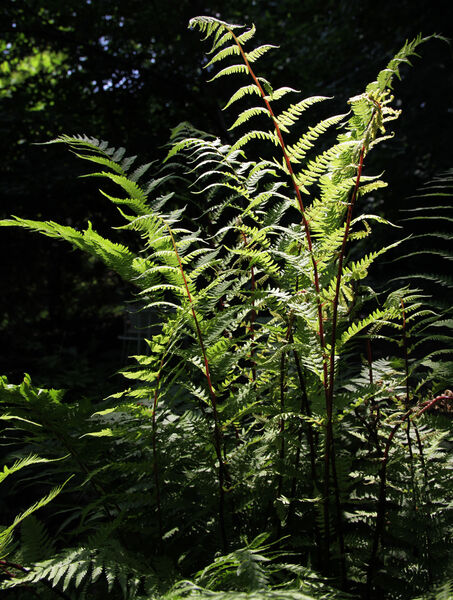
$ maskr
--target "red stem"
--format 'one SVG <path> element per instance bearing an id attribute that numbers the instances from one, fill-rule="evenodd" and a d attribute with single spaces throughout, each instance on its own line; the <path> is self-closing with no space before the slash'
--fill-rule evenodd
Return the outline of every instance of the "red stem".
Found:
<path id="1" fill-rule="evenodd" d="M 315 258 L 309 225 L 305 214 L 305 210 L 301 195 L 286 147 L 277 119 L 261 85 L 250 65 L 246 55 L 238 39 L 232 30 L 229 30 L 239 49 L 248 71 L 259 91 L 269 113 L 273 121 L 275 129 L 289 174 L 296 196 L 301 214 L 303 226 L 305 231 L 309 253 L 312 261 L 314 284 L 317 296 L 318 331 L 323 363 L 323 384 L 327 406 L 329 402 L 328 367 L 325 351 L 325 344 L 324 323 L 322 311 L 322 304 L 320 294 L 320 283 L 317 262 Z M 324 524 L 326 535 L 326 556 L 327 554 L 326 566 L 327 572 L 330 561 L 330 544 L 329 539 L 330 535 L 329 528 L 328 503 L 326 497 L 324 505 Z M 330 458 L 327 456 L 327 464 L 330 465 Z M 331 438 L 331 432 L 327 437 Z"/>
<path id="2" fill-rule="evenodd" d="M 401 298 L 402 316 L 402 336 L 404 356 L 405 366 L 406 390 L 406 394 L 405 407 L 407 411 L 409 409 L 410 399 L 409 376 L 408 351 L 407 345 L 406 324 L 406 315 L 404 302 Z M 410 421 L 407 422 L 406 434 L 409 452 L 410 464 L 411 482 L 414 502 L 415 504 L 415 479 L 413 454 L 411 437 L 410 434 Z"/>
<path id="3" fill-rule="evenodd" d="M 208 360 L 205 348 L 199 323 L 197 318 L 188 284 L 182 263 L 171 228 L 167 225 L 170 235 L 174 251 L 177 259 L 192 313 L 200 347 L 203 356 L 205 368 L 205 374 L 211 399 L 214 421 L 214 447 L 219 465 L 218 469 L 219 489 L 219 523 L 223 546 L 225 551 L 228 551 L 228 543 L 226 534 L 225 519 L 224 514 L 225 494 L 224 487 L 227 474 L 221 451 L 221 434 L 217 409 L 217 397 L 213 388 Z"/>
<path id="4" fill-rule="evenodd" d="M 329 516 L 330 472 L 330 466 L 333 459 L 333 427 L 332 423 L 333 413 L 333 396 L 335 373 L 335 353 L 339 298 L 344 257 L 349 233 L 353 210 L 359 187 L 363 164 L 365 149 L 365 143 L 363 143 L 360 153 L 357 176 L 351 200 L 349 204 L 345 226 L 345 230 L 339 255 L 336 285 L 332 311 L 331 349 L 329 371 L 329 381 L 328 390 L 326 396 L 326 415 L 327 419 L 326 428 L 326 443 L 324 459 L 324 521 L 326 529 L 326 545 L 327 565 L 329 560 Z M 336 475 L 334 472 L 335 500 L 336 500 L 340 547 L 344 547 L 344 543 L 342 533 L 342 521 L 338 487 L 336 481 Z M 344 551 L 341 558 L 342 560 L 342 572 L 343 580 L 346 580 L 344 556 Z"/>
<path id="5" fill-rule="evenodd" d="M 365 143 L 363 143 L 360 153 L 357 176 L 351 200 L 349 204 L 345 227 L 345 230 L 339 255 L 337 276 L 334 300 L 333 302 L 332 317 L 331 348 L 329 371 L 329 385 L 328 400 L 329 404 L 327 412 L 329 417 L 329 411 L 331 417 L 335 369 L 335 356 L 336 336 L 339 298 L 343 266 L 345 251 L 349 233 L 353 210 L 359 188 L 363 165 L 365 150 Z"/>
<path id="6" fill-rule="evenodd" d="M 258 79 L 255 74 L 239 41 L 233 31 L 229 30 L 240 51 L 242 57 L 250 75 L 256 85 L 273 121 L 276 132 L 295 193 L 298 203 L 307 240 L 308 249 L 310 254 L 313 266 L 314 284 L 317 295 L 317 303 L 320 345 L 322 350 L 323 358 L 324 387 L 327 393 L 327 365 L 324 355 L 325 341 L 322 311 L 322 305 L 320 295 L 320 285 L 316 259 L 315 259 L 309 225 L 305 215 L 305 210 L 300 190 L 296 180 L 295 176 L 281 131 L 275 114 Z"/>
<path id="7" fill-rule="evenodd" d="M 252 341 L 254 341 L 254 322 L 256 317 L 255 302 L 255 296 L 256 284 L 254 270 L 253 266 L 250 267 L 251 275 L 252 304 L 252 310 L 250 314 L 249 329 Z M 252 345 L 250 358 L 252 359 L 252 381 L 255 382 L 256 380 L 256 365 L 253 358 L 254 354 L 254 345 Z M 245 233 L 241 231 L 241 234 L 246 247 L 248 243 Z"/>
<path id="8" fill-rule="evenodd" d="M 162 548 L 163 538 L 163 530 L 162 515 L 160 491 L 159 470 L 157 456 L 156 434 L 157 434 L 156 412 L 157 408 L 160 383 L 160 380 L 163 368 L 165 357 L 165 351 L 161 360 L 158 373 L 156 379 L 156 386 L 154 392 L 152 423 L 152 445 L 154 468 L 154 477 L 156 489 L 156 496 L 157 510 L 159 534 L 159 544 Z"/>
<path id="9" fill-rule="evenodd" d="M 403 416 L 401 420 L 395 424 L 390 433 L 385 446 L 380 473 L 380 484 L 376 522 L 375 532 L 374 536 L 372 549 L 367 574 L 365 598 L 369 600 L 371 592 L 371 588 L 376 566 L 376 560 L 380 539 L 382 534 L 385 516 L 386 502 L 386 482 L 387 468 L 391 444 L 394 437 L 398 430 L 414 411 L 410 408 Z M 451 397 L 442 394 L 427 402 L 424 407 L 415 414 L 414 418 L 417 418 L 439 401 Z"/>

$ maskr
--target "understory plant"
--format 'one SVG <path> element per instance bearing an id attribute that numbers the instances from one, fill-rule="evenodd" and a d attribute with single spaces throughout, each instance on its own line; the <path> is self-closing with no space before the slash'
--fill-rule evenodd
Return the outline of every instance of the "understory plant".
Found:
<path id="1" fill-rule="evenodd" d="M 153 317 L 147 349 L 122 371 L 130 386 L 97 404 L 66 402 L 62 392 L 34 388 L 27 376 L 20 387 L 2 380 L 3 433 L 8 452 L 6 473 L 39 462 L 33 476 L 22 476 L 10 494 L 56 488 L 42 502 L 3 526 L 0 563 L 3 590 L 13 597 L 112 598 L 413 598 L 428 593 L 441 599 L 451 588 L 452 483 L 450 445 L 451 309 L 433 301 L 423 286 L 432 273 L 373 285 L 368 272 L 385 253 L 387 262 L 418 251 L 399 229 L 394 242 L 380 248 L 373 233 L 391 225 L 384 217 L 363 211 L 365 196 L 387 185 L 367 168 L 368 155 L 378 144 L 392 140 L 391 122 L 397 118 L 391 84 L 427 37 L 407 42 L 363 92 L 350 99 L 344 113 L 322 118 L 307 127 L 305 115 L 329 99 L 320 95 L 293 101 L 298 92 L 290 87 L 275 88 L 255 70 L 255 63 L 275 47 L 251 45 L 256 30 L 201 16 L 189 23 L 212 43 L 205 66 L 213 79 L 238 77 L 239 84 L 224 108 L 230 113 L 239 106 L 228 143 L 184 123 L 175 128 L 162 163 L 135 164 L 137 159 L 92 137 L 64 135 L 49 143 L 63 143 L 92 168 L 87 175 L 102 179 L 102 196 L 117 207 L 123 221 L 121 243 L 99 235 L 90 223 L 84 232 L 59 223 L 14 217 L 0 223 L 36 231 L 95 256 L 135 287 L 134 303 Z M 444 247 L 431 251 L 447 259 L 452 257 Z M 452 280 L 438 275 L 448 290 Z"/>

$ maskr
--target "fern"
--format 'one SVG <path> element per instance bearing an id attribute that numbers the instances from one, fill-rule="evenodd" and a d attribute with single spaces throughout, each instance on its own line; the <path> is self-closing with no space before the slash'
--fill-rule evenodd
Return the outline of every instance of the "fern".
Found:
<path id="1" fill-rule="evenodd" d="M 350 99 L 346 112 L 304 125 L 308 109 L 329 99 L 320 95 L 294 101 L 295 89 L 284 86 L 275 90 L 254 68 L 276 48 L 267 44 L 253 47 L 254 30 L 206 16 L 190 21 L 211 43 L 206 66 L 211 78 L 241 78 L 224 109 L 233 112 L 230 144 L 184 123 L 173 129 L 163 162 L 138 164 L 125 150 L 88 136 L 61 136 L 49 143 L 64 144 L 91 169 L 84 175 L 100 180 L 102 198 L 117 207 L 126 232 L 138 241 L 130 244 L 99 235 L 90 223 L 85 232 L 59 223 L 15 217 L 1 221 L 1 226 L 25 228 L 68 243 L 100 261 L 134 286 L 134 304 L 154 317 L 144 355 L 133 356 L 121 371 L 126 387 L 93 407 L 88 399 L 67 404 L 61 391 L 36 389 L 27 376 L 19 387 L 2 380 L 0 399 L 9 458 L 0 481 L 20 472 L 20 487 L 53 489 L 31 507 L 25 507 L 1 533 L 3 588 L 12 594 L 44 587 L 66 597 L 183 598 L 399 598 L 407 600 L 452 576 L 439 571 L 439 558 L 451 528 L 451 461 L 447 453 L 448 422 L 437 411 L 449 412 L 451 393 L 447 388 L 451 364 L 451 311 L 424 292 L 404 286 L 383 291 L 371 287 L 370 273 L 381 256 L 399 253 L 400 262 L 422 256 L 409 237 L 378 247 L 367 244 L 377 226 L 393 226 L 384 217 L 360 212 L 363 197 L 386 186 L 380 175 L 364 174 L 369 152 L 392 137 L 387 125 L 399 116 L 390 89 L 401 68 L 428 37 L 408 42 L 364 90 Z M 400 276 L 410 280 L 450 284 L 446 273 L 423 275 L 411 272 Z M 450 261 L 451 257 L 432 235 L 434 256 Z M 425 215 L 417 206 L 405 227 L 416 226 Z M 200 216 L 194 221 L 182 204 L 198 205 Z M 445 198 L 445 191 L 432 186 L 424 197 Z M 434 221 L 436 229 L 449 224 L 448 212 Z M 46 506 L 45 519 L 39 521 L 30 514 Z M 32 476 L 24 475 L 35 464 L 41 471 Z M 449 241 L 449 233 L 441 230 L 438 241 Z"/>

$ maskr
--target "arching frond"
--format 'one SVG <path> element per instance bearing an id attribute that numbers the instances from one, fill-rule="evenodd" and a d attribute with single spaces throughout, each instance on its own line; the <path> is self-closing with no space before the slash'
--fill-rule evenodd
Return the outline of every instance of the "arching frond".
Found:
<path id="1" fill-rule="evenodd" d="M 237 119 L 229 129 L 232 130 L 240 125 L 245 123 L 251 118 L 255 116 L 262 115 L 270 116 L 268 110 L 264 107 L 254 107 L 245 110 L 239 115 Z"/>
<path id="2" fill-rule="evenodd" d="M 242 64 L 236 64 L 226 67 L 220 71 L 208 81 L 211 82 L 221 77 L 230 75 L 235 74 L 247 74 L 248 72 L 246 65 Z"/>
<path id="3" fill-rule="evenodd" d="M 288 152 L 291 162 L 298 163 L 305 157 L 307 153 L 314 145 L 314 143 L 319 137 L 321 135 L 327 131 L 329 127 L 337 125 L 344 119 L 345 115 L 335 115 L 337 116 L 330 117 L 322 121 L 315 126 L 310 128 L 294 145 L 287 147 Z"/>
<path id="4" fill-rule="evenodd" d="M 278 48 L 278 46 L 270 45 L 271 44 L 266 44 L 260 46 L 253 50 L 249 52 L 246 52 L 245 55 L 250 64 L 255 62 L 270 50 L 276 48 Z"/>
<path id="5" fill-rule="evenodd" d="M 320 96 L 312 96 L 314 97 L 307 98 L 295 104 L 290 105 L 289 108 L 283 111 L 277 116 L 277 120 L 279 124 L 284 126 L 289 127 L 296 123 L 300 116 L 306 109 L 315 104 L 329 99 L 328 97 Z M 279 95 L 275 93 L 271 96 L 272 101 L 278 99 Z M 314 137 L 309 139 L 315 139 Z"/>
<path id="6" fill-rule="evenodd" d="M 249 84 L 238 89 L 231 97 L 227 103 L 222 110 L 225 110 L 231 106 L 235 102 L 241 99 L 247 95 L 255 94 L 260 95 L 259 88 L 254 84 Z"/>

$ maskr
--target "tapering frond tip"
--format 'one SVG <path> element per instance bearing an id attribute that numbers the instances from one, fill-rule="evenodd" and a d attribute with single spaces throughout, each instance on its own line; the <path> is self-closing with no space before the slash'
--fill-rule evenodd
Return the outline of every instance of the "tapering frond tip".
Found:
<path id="1" fill-rule="evenodd" d="M 85 135 L 77 135 L 71 136 L 66 134 L 62 134 L 51 140 L 44 142 L 37 142 L 33 145 L 49 145 L 58 143 L 77 144 L 90 144 L 99 145 L 100 141 L 96 138 Z"/>
<path id="2" fill-rule="evenodd" d="M 235 24 L 231 24 L 223 21 L 214 17 L 206 16 L 198 16 L 190 19 L 188 27 L 190 29 L 194 29 L 198 27 L 202 33 L 206 32 L 206 37 L 208 37 L 218 29 L 232 29 L 243 28 L 244 25 Z"/>
<path id="3" fill-rule="evenodd" d="M 403 63 L 412 66 L 412 64 L 409 59 L 411 57 L 417 57 L 421 56 L 415 51 L 419 46 L 433 39 L 438 39 L 450 43 L 448 39 L 441 35 L 434 33 L 424 37 L 420 32 L 412 41 L 406 40 L 404 45 L 397 54 L 393 57 L 384 70 L 379 73 L 376 82 L 374 82 L 368 86 L 367 91 L 369 91 L 370 86 L 378 87 L 381 92 L 387 88 L 392 89 L 393 78 L 401 79 L 400 68 Z"/>

